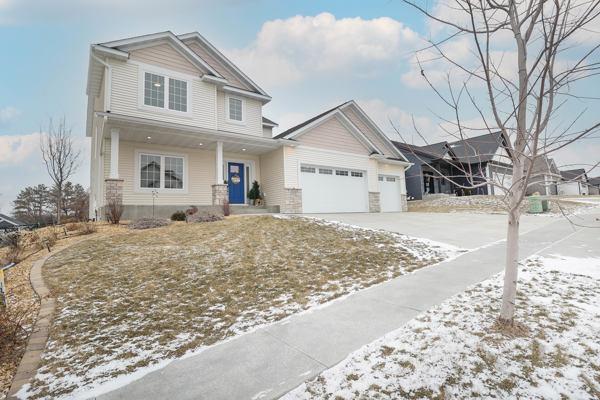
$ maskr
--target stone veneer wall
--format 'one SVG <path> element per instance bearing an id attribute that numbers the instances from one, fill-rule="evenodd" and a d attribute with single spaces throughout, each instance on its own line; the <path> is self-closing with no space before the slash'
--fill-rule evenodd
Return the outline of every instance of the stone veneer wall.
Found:
<path id="1" fill-rule="evenodd" d="M 226 200 L 228 200 L 228 185 L 222 184 L 215 184 L 213 185 L 212 186 L 212 204 L 215 205 L 223 205 Z"/>
<path id="2" fill-rule="evenodd" d="M 283 213 L 302 213 L 302 190 L 294 188 L 284 188 L 284 204 L 281 205 L 280 210 Z"/>
<path id="3" fill-rule="evenodd" d="M 408 211 L 407 196 L 406 194 L 401 194 L 401 211 L 405 212 Z"/>
<path id="4" fill-rule="evenodd" d="M 378 192 L 370 192 L 368 193 L 369 199 L 369 212 L 374 213 L 376 213 L 381 212 L 380 199 L 380 193 Z"/>
<path id="5" fill-rule="evenodd" d="M 123 185 L 124 179 L 109 178 L 105 178 L 105 204 L 107 205 L 114 201 L 121 205 L 123 196 Z"/>

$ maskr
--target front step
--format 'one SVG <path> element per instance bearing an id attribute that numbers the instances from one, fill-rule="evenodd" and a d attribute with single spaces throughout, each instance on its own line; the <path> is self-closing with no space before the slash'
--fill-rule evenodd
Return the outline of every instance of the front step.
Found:
<path id="1" fill-rule="evenodd" d="M 238 205 L 230 205 L 231 214 L 256 214 L 275 213 L 279 213 L 279 207 L 273 206 L 254 206 L 248 205 L 244 206 Z"/>

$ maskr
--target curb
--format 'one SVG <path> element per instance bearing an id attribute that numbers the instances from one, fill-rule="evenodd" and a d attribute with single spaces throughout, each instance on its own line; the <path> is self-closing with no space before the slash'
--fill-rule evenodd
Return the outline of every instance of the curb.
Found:
<path id="1" fill-rule="evenodd" d="M 49 334 L 50 325 L 55 308 L 55 299 L 50 297 L 50 292 L 44 283 L 42 276 L 42 268 L 44 264 L 53 254 L 49 254 L 44 257 L 33 264 L 30 273 L 30 281 L 33 289 L 40 300 L 40 309 L 34 326 L 29 337 L 26 349 L 13 378 L 11 386 L 6 399 L 17 399 L 16 393 L 35 376 L 41 361 L 41 357 L 45 347 Z"/>

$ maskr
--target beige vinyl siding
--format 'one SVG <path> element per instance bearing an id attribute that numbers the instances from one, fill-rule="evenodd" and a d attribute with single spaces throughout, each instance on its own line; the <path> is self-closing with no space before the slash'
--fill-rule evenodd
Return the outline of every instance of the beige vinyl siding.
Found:
<path id="1" fill-rule="evenodd" d="M 244 121 L 243 124 L 232 123 L 227 121 L 226 107 L 229 106 L 226 104 L 227 94 L 219 90 L 217 94 L 218 129 L 224 131 L 239 133 L 257 136 L 262 136 L 263 132 L 262 123 L 262 104 L 260 101 L 240 96 L 233 96 L 235 97 L 242 98 L 244 103 L 243 114 Z"/>
<path id="2" fill-rule="evenodd" d="M 239 88 L 247 90 L 254 91 L 250 86 L 244 83 L 233 73 L 229 67 L 216 58 L 208 51 L 194 40 L 184 42 L 187 46 L 203 60 L 208 64 L 228 81 L 229 85 Z"/>
<path id="3" fill-rule="evenodd" d="M 196 76 L 200 76 L 202 72 L 173 47 L 167 43 L 163 43 L 158 45 L 137 50 L 130 51 L 130 59 L 148 64 L 183 73 Z"/>
<path id="4" fill-rule="evenodd" d="M 285 188 L 300 188 L 299 176 L 300 164 L 308 164 L 321 166 L 345 168 L 366 171 L 367 173 L 369 191 L 378 191 L 377 176 L 377 162 L 364 155 L 337 152 L 333 151 L 313 149 L 302 146 L 294 147 L 285 147 L 285 158 L 284 162 L 285 180 Z"/>
<path id="5" fill-rule="evenodd" d="M 112 67 L 112 80 L 111 109 L 113 113 L 162 121 L 212 129 L 216 129 L 215 103 L 216 99 L 216 85 L 204 82 L 199 79 L 192 79 L 190 83 L 191 88 L 189 92 L 191 103 L 191 113 L 180 113 L 158 108 L 154 110 L 149 107 L 141 107 L 141 102 L 138 97 L 143 82 L 140 82 L 140 66 L 134 63 L 128 62 L 111 61 Z"/>
<path id="6" fill-rule="evenodd" d="M 362 120 L 353 110 L 347 108 L 342 111 L 351 121 L 353 124 L 359 128 L 361 132 L 387 156 L 394 156 L 394 152 L 379 136 L 376 132 L 375 132 L 368 126 Z"/>
<path id="7" fill-rule="evenodd" d="M 284 197 L 284 148 L 280 148 L 260 156 L 261 176 L 260 182 L 262 190 L 265 194 L 266 204 L 270 206 L 273 205 L 282 205 Z"/>
<path id="8" fill-rule="evenodd" d="M 272 138 L 273 136 L 273 134 L 272 127 L 263 127 L 263 136 L 265 137 Z"/>
<path id="9" fill-rule="evenodd" d="M 358 154 L 366 155 L 370 154 L 368 150 L 341 124 L 337 118 L 329 118 L 324 122 L 313 128 L 309 131 L 297 137 L 297 141 L 306 146 L 325 149 Z"/>
<path id="10" fill-rule="evenodd" d="M 121 141 L 119 148 L 119 177 L 124 180 L 123 187 L 123 204 L 128 205 L 152 205 L 152 196 L 149 191 L 137 189 L 139 185 L 136 181 L 136 168 L 140 166 L 136 159 L 141 151 L 159 155 L 166 155 L 170 154 L 184 156 L 186 169 L 184 186 L 186 191 L 176 191 L 160 190 L 155 201 L 155 205 L 179 205 L 183 206 L 198 205 L 212 205 L 212 186 L 215 182 L 215 151 L 193 149 L 181 147 L 158 145 L 125 141 Z M 242 162 L 253 161 L 256 180 L 260 175 L 260 162 L 258 157 L 245 154 L 229 153 L 224 153 L 224 160 L 238 160 Z"/>

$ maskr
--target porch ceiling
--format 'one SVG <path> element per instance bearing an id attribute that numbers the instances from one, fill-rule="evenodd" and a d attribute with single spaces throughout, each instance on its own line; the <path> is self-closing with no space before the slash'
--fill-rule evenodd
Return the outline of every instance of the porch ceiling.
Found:
<path id="1" fill-rule="evenodd" d="M 259 155 L 273 150 L 283 145 L 279 140 L 269 138 L 219 131 L 153 121 L 140 118 L 130 117 L 106 113 L 101 113 L 108 118 L 105 130 L 105 135 L 110 135 L 110 128 L 119 128 L 120 140 L 161 145 L 208 150 L 216 150 L 217 141 L 223 142 L 223 152 L 243 153 Z"/>

